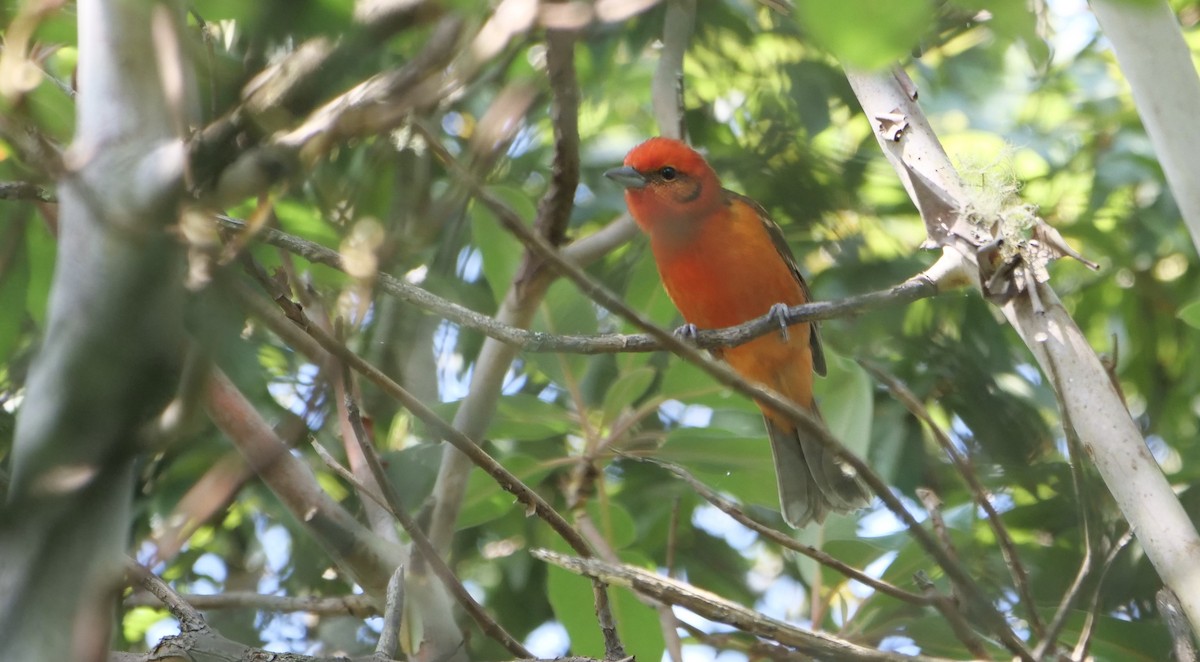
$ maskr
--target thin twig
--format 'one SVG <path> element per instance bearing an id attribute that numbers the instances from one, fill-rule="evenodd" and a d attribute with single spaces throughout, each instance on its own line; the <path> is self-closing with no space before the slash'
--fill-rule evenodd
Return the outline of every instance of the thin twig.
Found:
<path id="1" fill-rule="evenodd" d="M 704 590 L 635 566 L 611 564 L 595 558 L 587 559 L 573 557 L 543 549 L 535 549 L 530 551 L 534 557 L 572 572 L 636 591 L 665 603 L 681 606 L 707 619 L 727 624 L 745 632 L 794 647 L 800 652 L 816 658 L 852 662 L 943 662 L 941 658 L 915 657 L 882 651 L 858 645 L 826 633 L 803 630 L 785 622 L 771 618 Z"/>
<path id="2" fill-rule="evenodd" d="M 38 185 L 29 182 L 7 181 L 0 183 L 0 200 L 24 201 L 34 200 L 51 203 L 58 201 L 54 193 Z"/>
<path id="3" fill-rule="evenodd" d="M 279 613 L 304 612 L 320 615 L 350 615 L 360 618 L 365 618 L 379 613 L 368 595 L 358 594 L 339 596 L 286 596 L 268 595 L 245 591 L 228 591 L 219 594 L 205 595 L 192 594 L 180 596 L 196 610 L 203 611 L 226 609 L 251 609 Z M 156 595 L 146 592 L 135 592 L 123 600 L 122 604 L 127 608 L 161 605 L 162 601 Z"/>
<path id="4" fill-rule="evenodd" d="M 126 558 L 126 569 L 129 574 L 136 578 L 141 585 L 164 605 L 179 620 L 181 632 L 189 632 L 208 631 L 209 627 L 203 617 L 197 609 L 161 579 L 152 572 L 131 558 Z"/>
<path id="5" fill-rule="evenodd" d="M 950 536 L 941 511 L 942 502 L 935 492 L 928 488 L 918 487 L 915 491 L 916 495 L 926 509 L 934 532 L 948 553 L 957 560 L 958 556 L 955 546 Z"/>
<path id="6" fill-rule="evenodd" d="M 536 352 L 595 354 L 660 351 L 666 348 L 653 334 L 618 334 L 558 335 L 531 331 L 501 323 L 492 318 L 438 296 L 413 284 L 385 273 L 377 274 L 379 289 L 406 303 L 525 351 Z M 940 288 L 927 278 L 920 274 L 893 287 L 837 300 L 812 302 L 789 308 L 783 316 L 788 325 L 853 316 L 885 306 L 900 305 L 937 295 Z M 780 316 L 766 315 L 726 329 L 703 329 L 697 331 L 693 344 L 700 349 L 712 349 L 739 345 L 779 329 Z M 263 228 L 255 238 L 295 254 L 313 263 L 344 270 L 341 255 L 336 251 L 278 230 Z M 215 219 L 224 226 L 239 230 L 245 228 L 245 221 L 219 215 Z"/>
<path id="7" fill-rule="evenodd" d="M 811 558 L 819 563 L 836 571 L 873 589 L 907 603 L 919 606 L 927 606 L 933 603 L 932 598 L 902 589 L 884 580 L 875 578 L 847 564 L 818 548 L 804 544 L 793 538 L 751 518 L 738 505 L 723 497 L 682 468 L 677 465 L 649 458 L 647 461 L 662 467 L 688 483 L 701 497 L 736 521 L 776 544 Z"/>
<path id="8" fill-rule="evenodd" d="M 961 605 L 954 597 L 941 594 L 937 591 L 936 586 L 924 571 L 918 571 L 914 576 L 914 581 L 921 589 L 924 595 L 930 598 L 933 606 L 941 613 L 956 636 L 973 656 L 979 659 L 988 660 L 992 659 L 982 640 L 967 621 Z"/>
<path id="9" fill-rule="evenodd" d="M 1094 548 L 1089 513 L 1089 500 L 1087 496 L 1085 478 L 1082 470 L 1083 454 L 1077 434 L 1069 423 L 1069 415 L 1064 413 L 1064 432 L 1067 438 L 1069 452 L 1068 463 L 1075 495 L 1079 508 L 1084 551 L 1080 566 L 1071 585 L 1064 594 L 1056 611 L 1039 643 L 1034 647 L 1033 655 L 1040 660 L 1057 650 L 1059 637 L 1073 608 L 1075 603 L 1082 591 L 1086 579 L 1092 571 L 1094 560 Z"/>
<path id="10" fill-rule="evenodd" d="M 329 468 L 353 486 L 359 494 L 365 496 L 384 509 L 389 510 L 388 504 L 383 496 L 367 485 L 347 467 L 343 465 L 327 451 L 317 439 L 313 438 L 310 443 L 312 447 L 325 464 Z"/>
<path id="11" fill-rule="evenodd" d="M 685 621 L 680 621 L 679 626 L 695 639 L 718 650 L 728 649 L 746 653 L 750 659 L 767 658 L 781 662 L 811 662 L 811 657 L 803 655 L 784 646 L 758 638 L 746 636 L 740 633 L 709 633 Z"/>

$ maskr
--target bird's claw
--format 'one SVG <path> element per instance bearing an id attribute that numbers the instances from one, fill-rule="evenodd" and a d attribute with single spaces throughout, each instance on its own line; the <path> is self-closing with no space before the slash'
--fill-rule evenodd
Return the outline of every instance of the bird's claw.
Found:
<path id="1" fill-rule="evenodd" d="M 680 339 L 689 342 L 695 342 L 698 336 L 699 329 L 693 324 L 687 323 L 677 328 L 673 331 L 673 334 Z"/>
<path id="2" fill-rule="evenodd" d="M 784 342 L 789 342 L 789 333 L 788 316 L 789 306 L 783 303 L 776 303 L 769 308 L 768 316 L 776 320 L 779 326 L 780 336 Z"/>

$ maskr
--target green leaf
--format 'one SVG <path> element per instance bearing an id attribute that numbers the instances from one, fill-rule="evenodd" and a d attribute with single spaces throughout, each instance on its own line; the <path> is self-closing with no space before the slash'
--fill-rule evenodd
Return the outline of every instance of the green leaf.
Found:
<path id="1" fill-rule="evenodd" d="M 741 501 L 775 508 L 779 505 L 772 459 L 765 432 L 759 437 L 750 437 L 715 428 L 679 428 L 668 434 L 666 444 L 655 454 L 658 458 L 681 465 L 707 485 L 716 490 L 732 494 Z"/>
<path id="2" fill-rule="evenodd" d="M 656 376 L 656 371 L 647 367 L 635 369 L 624 374 L 614 382 L 605 395 L 603 409 L 603 419 L 606 424 L 612 423 L 626 407 L 631 406 L 644 395 L 653 382 Z"/>
<path id="3" fill-rule="evenodd" d="M 588 504 L 588 511 L 589 515 L 610 546 L 615 549 L 622 549 L 636 542 L 637 538 L 635 523 L 629 512 L 621 505 L 610 499 L 592 499 Z"/>
<path id="4" fill-rule="evenodd" d="M 511 233 L 505 230 L 491 210 L 477 201 L 472 201 L 468 211 L 474 248 L 480 251 L 483 261 L 483 273 L 497 301 L 504 295 L 515 276 L 524 252 L 523 246 Z M 494 186 L 487 188 L 488 192 L 503 201 L 523 219 L 532 219 L 536 212 L 533 201 L 517 188 Z"/>
<path id="5" fill-rule="evenodd" d="M 460 530 L 476 526 L 496 519 L 515 509 L 524 508 L 511 493 L 502 489 L 493 478 L 480 470 L 472 470 L 461 514 L 458 519 L 457 525 Z M 547 475 L 554 467 L 552 463 L 536 459 L 527 455 L 513 454 L 505 457 L 503 463 L 506 469 L 527 485 L 535 484 Z"/>
<path id="6" fill-rule="evenodd" d="M 1194 328 L 1200 329 L 1200 300 L 1196 300 L 1182 306 L 1178 313 L 1178 318 Z"/>
<path id="7" fill-rule="evenodd" d="M 432 443 L 413 444 L 398 451 L 389 451 L 382 454 L 385 469 L 390 481 L 395 488 L 402 502 L 407 509 L 414 510 L 421 505 L 431 492 L 437 475 L 442 455 L 443 445 Z"/>
<path id="8" fill-rule="evenodd" d="M 520 441 L 539 440 L 567 433 L 576 427 L 574 417 L 561 405 L 544 401 L 530 394 L 516 394 L 501 398 L 498 404 L 496 413 L 486 435 L 490 438 Z"/>
<path id="9" fill-rule="evenodd" d="M 870 441 L 874 407 L 873 388 L 871 380 L 863 368 L 854 361 L 826 351 L 828 374 L 824 380 L 816 379 L 815 388 L 820 398 L 820 408 L 830 430 L 843 445 L 860 457 L 865 457 Z"/>
<path id="10" fill-rule="evenodd" d="M 26 246 L 29 262 L 29 282 L 26 303 L 28 312 L 38 326 L 44 328 L 57 251 L 57 242 L 43 223 L 30 223 L 26 231 Z"/>
<path id="11" fill-rule="evenodd" d="M 275 214 L 283 231 L 287 232 L 336 250 L 342 239 L 332 225 L 325 220 L 318 208 L 306 202 L 285 197 L 276 201 L 274 207 Z M 247 201 L 230 212 L 237 217 L 245 218 L 253 213 L 257 203 L 253 201 Z"/>
<path id="12" fill-rule="evenodd" d="M 841 0 L 837 2 L 813 1 L 799 3 L 797 14 L 812 38 L 849 64 L 864 68 L 875 69 L 882 68 L 905 58 L 934 23 L 933 7 L 925 0 L 908 0 L 900 3 L 895 0 Z"/>
<path id="13" fill-rule="evenodd" d="M 592 581 L 552 565 L 547 566 L 547 592 L 554 614 L 567 631 L 571 641 L 571 654 L 602 658 L 604 654 L 603 640 L 594 611 Z M 627 590 L 609 587 L 610 603 L 620 636 L 628 654 L 647 660 L 660 660 L 665 646 L 657 612 L 641 603 L 633 593 Z M 639 554 L 625 554 L 622 562 L 653 568 L 652 563 Z M 575 553 L 557 537 L 551 547 L 557 551 L 567 554 Z"/>
<path id="14" fill-rule="evenodd" d="M 0 364 L 6 364 L 9 357 L 20 341 L 22 329 L 27 319 L 26 314 L 30 276 L 30 265 L 25 252 L 17 251 L 6 275 L 0 283 L 0 311 L 9 311 L 8 314 L 0 315 Z"/>
<path id="15" fill-rule="evenodd" d="M 595 305 L 571 283 L 560 280 L 550 287 L 531 327 L 533 330 L 556 334 L 575 334 L 594 333 L 597 327 Z M 579 383 L 584 377 L 586 366 L 592 358 L 585 355 L 538 352 L 526 355 L 527 360 L 565 389 L 572 383 Z"/>
<path id="16" fill-rule="evenodd" d="M 134 607 L 125 613 L 122 623 L 123 635 L 126 642 L 143 642 L 149 629 L 156 624 L 171 617 L 168 611 L 162 608 Z"/>

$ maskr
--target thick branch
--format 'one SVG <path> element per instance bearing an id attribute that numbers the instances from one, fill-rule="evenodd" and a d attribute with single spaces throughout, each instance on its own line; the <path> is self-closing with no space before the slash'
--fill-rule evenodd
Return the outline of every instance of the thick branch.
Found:
<path id="1" fill-rule="evenodd" d="M 180 52 L 166 48 L 178 27 L 174 4 L 82 0 L 78 1 L 79 88 L 74 139 L 62 163 L 60 235 L 45 336 L 28 379 L 14 434 L 10 491 L 0 521 L 0 660 L 90 660 L 106 649 L 111 630 L 112 592 L 118 584 L 129 522 L 133 455 L 176 387 L 182 347 L 182 252 L 165 230 L 175 220 L 184 164 L 182 141 L 176 130 L 180 98 L 170 99 L 162 84 L 164 69 L 178 82 L 189 77 Z"/>
<path id="2" fill-rule="evenodd" d="M 1123 75 L 1130 85 L 1137 110 L 1160 162 L 1166 179 L 1195 245 L 1200 251 L 1200 162 L 1195 158 L 1200 151 L 1200 133 L 1194 129 L 1196 112 L 1200 105 L 1200 82 L 1190 49 L 1182 34 L 1177 18 L 1166 0 L 1133 3 L 1126 0 L 1091 0 L 1090 4 L 1104 35 L 1111 43 Z M 1194 611 L 1191 621 L 1197 624 Z"/>
<path id="3" fill-rule="evenodd" d="M 1003 313 L 1025 342 L 1061 398 L 1064 419 L 1073 424 L 1080 439 L 1165 584 L 1178 596 L 1194 628 L 1200 626 L 1200 565 L 1195 550 L 1200 549 L 1200 536 L 1159 468 L 1098 357 L 1048 284 L 1035 281 L 1026 284 L 1024 291 L 1001 306 Z M 952 226 L 960 219 L 954 217 L 969 207 L 970 199 L 963 184 L 916 103 L 895 75 L 848 71 L 849 80 L 868 118 L 899 114 L 907 120 L 909 127 L 898 141 L 876 132 L 877 139 L 924 216 L 930 214 L 929 198 L 918 189 L 932 190 L 944 203 L 938 212 L 951 218 L 925 218 L 927 228 Z M 946 247 L 961 251 L 967 260 L 976 261 L 976 254 L 950 235 Z"/>

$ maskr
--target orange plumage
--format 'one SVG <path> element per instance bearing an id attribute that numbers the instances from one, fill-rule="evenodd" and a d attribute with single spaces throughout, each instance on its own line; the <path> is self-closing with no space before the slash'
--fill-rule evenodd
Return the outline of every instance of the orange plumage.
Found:
<path id="1" fill-rule="evenodd" d="M 626 203 L 636 222 L 649 237 L 654 257 L 666 290 L 687 322 L 699 328 L 723 328 L 767 314 L 775 304 L 796 305 L 809 301 L 808 289 L 779 228 L 755 201 L 722 188 L 719 178 L 701 155 L 680 141 L 655 137 L 629 151 L 622 167 L 605 173 L 626 187 Z M 761 404 L 774 455 L 783 515 L 790 525 L 800 527 L 811 521 L 821 522 L 829 511 L 845 512 L 863 506 L 870 498 L 862 482 L 828 450 L 781 415 Z M 781 334 L 770 334 L 716 353 L 742 377 L 767 386 L 816 413 L 812 392 L 814 370 L 823 375 L 826 368 L 815 323 L 792 325 L 785 341 Z"/>

